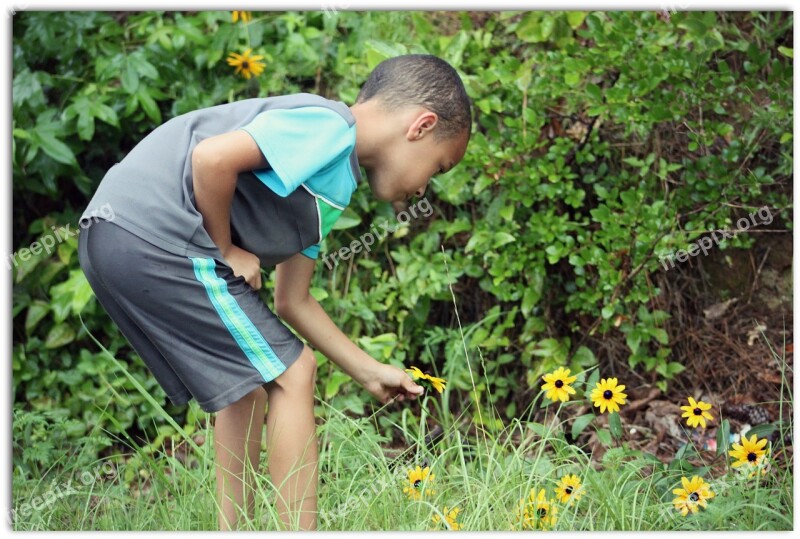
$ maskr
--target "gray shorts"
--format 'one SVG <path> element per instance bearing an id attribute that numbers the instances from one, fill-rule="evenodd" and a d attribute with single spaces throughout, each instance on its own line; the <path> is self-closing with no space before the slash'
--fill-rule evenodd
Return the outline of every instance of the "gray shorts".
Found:
<path id="1" fill-rule="evenodd" d="M 301 354 L 304 345 L 266 305 L 255 290 L 248 285 L 243 277 L 236 277 L 230 267 L 214 259 L 180 256 L 155 246 L 112 222 L 100 220 L 81 231 L 79 238 L 79 262 L 98 300 L 142 359 L 174 404 L 184 404 L 194 397 L 205 412 L 216 412 L 235 402 L 254 389 L 274 379 L 286 370 Z"/>

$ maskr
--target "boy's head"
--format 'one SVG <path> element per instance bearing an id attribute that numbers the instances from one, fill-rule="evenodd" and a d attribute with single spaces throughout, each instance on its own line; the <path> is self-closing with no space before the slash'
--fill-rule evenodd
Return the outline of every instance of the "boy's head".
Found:
<path id="1" fill-rule="evenodd" d="M 413 196 L 422 196 L 431 176 L 449 170 L 463 158 L 470 135 L 472 122 L 470 101 L 463 84 L 455 69 L 445 61 L 435 56 L 414 54 L 387 59 L 376 66 L 363 86 L 352 109 L 357 121 L 357 149 L 359 160 L 366 170 L 371 188 L 378 199 L 402 203 Z"/>

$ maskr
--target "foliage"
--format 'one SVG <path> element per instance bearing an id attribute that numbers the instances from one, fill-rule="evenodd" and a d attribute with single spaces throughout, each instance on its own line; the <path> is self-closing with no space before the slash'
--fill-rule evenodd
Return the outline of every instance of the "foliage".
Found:
<path id="1" fill-rule="evenodd" d="M 450 381 L 446 395 L 457 405 L 469 390 L 486 409 L 501 407 L 505 421 L 515 417 L 531 395 L 521 385 L 536 386 L 542 374 L 564 364 L 577 373 L 603 362 L 623 362 L 662 387 L 685 366 L 673 355 L 651 274 L 663 270 L 658 260 L 714 230 L 731 229 L 741 215 L 765 205 L 772 209 L 776 226 L 790 227 L 792 72 L 791 13 L 674 13 L 668 21 L 651 12 L 502 12 L 498 13 L 328 12 L 258 13 L 246 24 L 232 22 L 230 12 L 24 12 L 14 15 L 13 146 L 14 245 L 19 249 L 77 219 L 106 170 L 161 121 L 193 109 L 245 98 L 310 90 L 351 104 L 371 68 L 384 58 L 412 51 L 441 55 L 460 70 L 475 105 L 476 125 L 465 160 L 453 171 L 435 179 L 426 196 L 435 204 L 434 217 L 402 226 L 371 250 L 330 270 L 320 263 L 312 290 L 340 327 L 377 359 L 398 365 L 419 360 Z M 165 395 L 93 297 L 78 267 L 74 236 L 47 252 L 9 259 L 14 271 L 13 390 L 18 408 L 59 411 L 117 434 L 133 429 L 154 435 L 165 422 L 115 362 L 99 351 L 87 331 L 126 364 L 126 370 L 162 403 Z M 394 221 L 390 208 L 374 202 L 364 186 L 325 243 L 332 250 L 348 244 L 382 220 Z M 362 414 L 371 398 L 320 356 L 320 396 L 342 410 Z M 248 49 L 264 57 L 265 73 L 248 80 L 235 77 L 225 56 Z M 588 341 L 596 337 L 625 340 L 625 357 L 606 357 Z M 748 235 L 737 235 L 719 248 L 748 245 Z M 387 432 L 400 412 L 387 412 L 379 421 Z M 451 282 L 463 320 L 455 320 Z M 165 407 L 176 418 L 187 411 Z"/>
<path id="2" fill-rule="evenodd" d="M 426 443 L 425 421 L 395 425 L 396 431 L 408 441 L 408 449 L 391 453 L 385 448 L 387 438 L 376 429 L 375 414 L 354 418 L 332 406 L 324 406 L 320 428 L 319 530 L 442 530 L 432 520 L 445 507 L 459 507 L 458 521 L 464 531 L 508 531 L 521 529 L 514 513 L 519 500 L 534 488 L 553 493 L 562 477 L 575 474 L 580 483 L 580 498 L 559 501 L 558 519 L 552 525 L 553 530 L 653 531 L 676 530 L 791 530 L 793 478 L 791 465 L 772 468 L 765 476 L 749 477 L 727 466 L 726 450 L 715 454 L 686 445 L 668 465 L 623 438 L 602 442 L 607 448 L 601 458 L 591 459 L 586 446 L 566 442 L 570 408 L 559 408 L 545 424 L 533 421 L 530 406 L 494 435 L 476 437 L 473 420 L 465 415 L 449 420 L 436 417 L 444 432 L 435 443 Z M 213 459 L 208 456 L 214 429 L 195 424 L 206 437 L 204 446 L 182 453 L 177 451 L 137 452 L 136 458 L 103 463 L 66 461 L 39 481 L 15 473 L 12 523 L 14 530 L 164 530 L 212 530 L 217 529 Z M 256 474 L 255 516 L 243 521 L 244 530 L 277 530 L 279 519 L 273 499 L 277 487 L 266 473 Z M 705 509 L 684 518 L 673 506 L 673 490 L 681 486 L 681 477 L 702 476 L 715 494 Z M 418 466 L 429 468 L 436 478 L 413 500 L 402 489 L 409 486 L 408 472 Z M 778 442 L 773 453 L 786 455 L 787 448 Z M 433 401 L 426 397 L 423 410 Z"/>

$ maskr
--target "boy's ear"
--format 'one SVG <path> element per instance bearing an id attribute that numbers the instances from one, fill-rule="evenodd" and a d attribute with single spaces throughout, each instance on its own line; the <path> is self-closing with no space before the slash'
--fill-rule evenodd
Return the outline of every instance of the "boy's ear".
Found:
<path id="1" fill-rule="evenodd" d="M 422 139 L 426 134 L 430 134 L 438 122 L 438 115 L 435 113 L 424 109 L 414 120 L 407 131 L 407 138 L 412 141 Z"/>

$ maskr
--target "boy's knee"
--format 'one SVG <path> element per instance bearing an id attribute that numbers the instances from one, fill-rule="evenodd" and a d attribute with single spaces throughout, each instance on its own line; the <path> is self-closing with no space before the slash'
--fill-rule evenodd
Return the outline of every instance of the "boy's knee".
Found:
<path id="1" fill-rule="evenodd" d="M 261 400 L 263 402 L 266 397 L 265 389 L 263 386 L 259 386 L 250 392 L 241 397 L 238 401 L 231 405 L 239 408 L 243 408 L 247 410 L 251 409 L 254 406 Z"/>
<path id="2" fill-rule="evenodd" d="M 272 388 L 274 384 L 286 391 L 309 391 L 313 392 L 316 382 L 317 363 L 313 352 L 308 346 L 304 346 L 303 350 L 298 358 L 285 371 L 268 385 Z"/>

